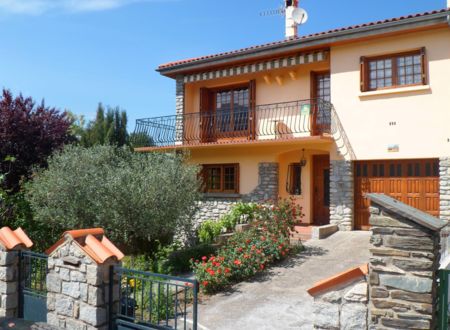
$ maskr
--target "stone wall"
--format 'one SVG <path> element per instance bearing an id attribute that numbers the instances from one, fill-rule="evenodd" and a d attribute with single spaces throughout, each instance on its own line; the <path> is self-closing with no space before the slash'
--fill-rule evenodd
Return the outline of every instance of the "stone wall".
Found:
<path id="1" fill-rule="evenodd" d="M 359 279 L 359 280 L 345 284 L 321 295 L 314 296 L 314 329 L 340 330 L 360 330 L 367 329 L 367 318 L 368 310 L 367 306 L 368 288 L 366 279 Z"/>
<path id="2" fill-rule="evenodd" d="M 334 224 L 338 226 L 340 230 L 344 230 L 348 231 L 353 229 L 354 192 L 353 177 L 353 165 L 351 161 L 341 160 L 332 160 L 330 163 L 330 224 Z"/>
<path id="3" fill-rule="evenodd" d="M 7 251 L 0 246 L 1 247 L 0 254 L 0 317 L 18 317 L 18 293 L 19 275 L 18 271 L 19 261 L 19 251 Z"/>
<path id="4" fill-rule="evenodd" d="M 369 267 L 369 293 L 370 301 L 369 308 L 371 329 L 411 329 L 434 329 L 434 314 L 433 295 L 436 291 L 436 275 L 439 265 L 439 231 L 434 231 L 403 217 L 372 201 L 370 222 L 373 234 L 371 240 L 371 257 Z"/>
<path id="5" fill-rule="evenodd" d="M 47 318 L 47 322 L 51 325 L 57 326 L 61 328 L 80 330 L 97 329 L 107 329 L 107 321 L 109 270 L 111 262 L 100 264 L 96 264 L 80 247 L 74 240 L 65 243 L 52 252 L 48 259 L 47 292 L 47 305 L 48 311 Z M 117 303 L 119 297 L 114 297 Z"/>
<path id="6" fill-rule="evenodd" d="M 195 224 L 198 225 L 204 221 L 211 219 L 213 220 L 217 220 L 222 216 L 230 211 L 233 206 L 240 201 L 245 202 L 261 202 L 269 200 L 274 200 L 278 198 L 278 175 L 279 167 L 278 163 L 259 163 L 258 168 L 258 185 L 253 191 L 248 194 L 242 195 L 238 195 L 231 197 L 206 197 L 201 201 L 198 202 L 198 207 L 199 209 L 195 216 Z"/>
<path id="7" fill-rule="evenodd" d="M 176 142 L 181 144 L 183 140 L 183 122 L 184 124 L 183 117 L 184 113 L 185 95 L 185 91 L 184 76 L 177 76 L 176 79 L 176 124 L 175 122 L 176 128 L 176 134 L 175 138 Z"/>
<path id="8" fill-rule="evenodd" d="M 440 158 L 439 164 L 440 186 L 440 218 L 446 221 L 450 221 L 450 156 L 445 158 Z"/>

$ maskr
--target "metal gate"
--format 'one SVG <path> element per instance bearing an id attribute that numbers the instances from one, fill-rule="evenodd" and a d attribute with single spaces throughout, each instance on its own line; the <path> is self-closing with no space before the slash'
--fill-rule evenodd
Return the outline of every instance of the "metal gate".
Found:
<path id="1" fill-rule="evenodd" d="M 28 251 L 21 251 L 19 254 L 19 317 L 29 321 L 42 322 L 47 322 L 47 299 L 46 278 L 48 270 L 47 264 L 48 256 L 44 254 L 41 254 Z"/>
<path id="2" fill-rule="evenodd" d="M 116 299 L 110 299 L 109 310 L 109 318 L 110 330 L 140 329 L 144 330 L 155 329 L 176 330 L 180 329 L 187 330 L 197 330 L 198 282 L 194 279 L 190 279 L 164 275 L 113 266 L 110 271 L 109 292 L 109 297 L 116 297 Z"/>
<path id="3" fill-rule="evenodd" d="M 449 329 L 449 316 L 448 318 L 449 312 L 449 294 L 450 270 L 444 269 L 440 269 L 439 272 L 438 295 L 437 304 L 437 315 L 438 313 L 437 329 L 441 330 L 445 330 Z"/>

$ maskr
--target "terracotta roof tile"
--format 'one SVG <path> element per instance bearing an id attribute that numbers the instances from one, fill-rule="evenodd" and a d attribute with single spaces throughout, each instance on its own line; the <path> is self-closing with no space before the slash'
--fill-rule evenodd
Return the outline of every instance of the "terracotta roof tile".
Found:
<path id="1" fill-rule="evenodd" d="M 28 248 L 32 247 L 33 243 L 23 230 L 20 227 L 13 231 L 8 227 L 4 227 L 0 229 L 0 243 L 8 250 L 12 250 L 19 246 Z"/>
<path id="2" fill-rule="evenodd" d="M 393 18 L 366 23 L 329 30 L 311 34 L 303 36 L 299 36 L 292 38 L 254 46 L 244 48 L 236 50 L 225 52 L 209 55 L 180 60 L 159 65 L 159 69 L 166 69 L 180 65 L 199 61 L 208 59 L 219 58 L 228 55 L 235 54 L 244 53 L 248 51 L 269 47 L 277 45 L 281 45 L 292 42 L 296 40 L 306 40 L 310 38 L 316 37 L 338 32 L 351 30 L 359 28 L 378 25 L 413 18 L 431 15 L 448 11 L 450 9 L 440 9 L 442 10 L 437 10 L 414 14 L 407 15 Z"/>
<path id="3" fill-rule="evenodd" d="M 368 264 L 365 264 L 358 267 L 347 270 L 331 277 L 318 282 L 312 287 L 306 291 L 312 296 L 315 296 L 324 292 L 332 289 L 344 284 L 365 276 L 368 274 Z"/>
<path id="4" fill-rule="evenodd" d="M 54 251 L 67 240 L 74 240 L 86 254 L 99 264 L 103 263 L 111 258 L 115 258 L 120 261 L 124 256 L 124 254 L 106 237 L 102 228 L 93 228 L 91 229 L 87 229 L 73 230 L 64 232 L 63 237 L 45 252 L 50 255 Z"/>

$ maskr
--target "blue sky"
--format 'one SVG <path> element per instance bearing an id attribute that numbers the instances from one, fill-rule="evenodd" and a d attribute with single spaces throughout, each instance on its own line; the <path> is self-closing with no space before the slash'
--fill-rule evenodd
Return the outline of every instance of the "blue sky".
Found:
<path id="1" fill-rule="evenodd" d="M 0 0 L 0 86 L 39 100 L 44 98 L 47 104 L 62 109 L 67 109 L 90 118 L 94 116 L 98 102 L 126 109 L 130 119 L 129 128 L 133 130 L 135 118 L 174 114 L 174 83 L 171 79 L 160 76 L 154 69 L 160 64 L 174 60 L 209 54 L 284 39 L 284 18 L 280 16 L 260 17 L 259 12 L 279 7 L 282 0 L 35 0 Z M 307 34 L 338 27 L 446 7 L 446 0 L 301 0 L 301 6 L 309 12 L 309 20 L 300 30 L 300 34 Z"/>

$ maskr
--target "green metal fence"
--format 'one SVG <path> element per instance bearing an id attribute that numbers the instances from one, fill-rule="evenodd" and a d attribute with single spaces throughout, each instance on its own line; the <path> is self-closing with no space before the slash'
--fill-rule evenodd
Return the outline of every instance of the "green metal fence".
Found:
<path id="1" fill-rule="evenodd" d="M 449 312 L 449 284 L 450 270 L 442 269 L 439 272 L 438 296 L 437 306 L 438 320 L 437 329 L 441 330 L 445 330 L 449 329 L 449 320 L 448 316 Z"/>

